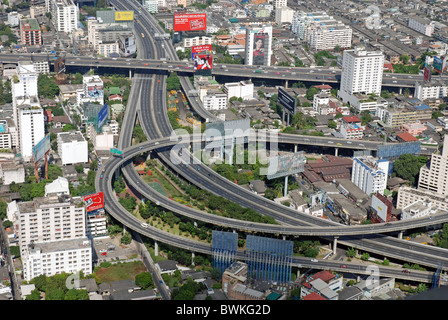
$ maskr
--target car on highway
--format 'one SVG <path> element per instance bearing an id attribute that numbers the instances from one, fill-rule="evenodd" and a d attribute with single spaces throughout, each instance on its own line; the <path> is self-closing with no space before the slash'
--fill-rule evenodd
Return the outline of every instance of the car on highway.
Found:
<path id="1" fill-rule="evenodd" d="M 185 69 L 189 69 L 188 65 L 187 67 L 186 65 Z"/>
<path id="2" fill-rule="evenodd" d="M 311 262 L 318 262 L 318 260 L 316 259 L 311 259 Z"/>
<path id="3" fill-rule="evenodd" d="M 406 270 L 402 270 L 402 273 L 408 273 L 409 275 L 410 271 L 405 269 Z"/>
<path id="4" fill-rule="evenodd" d="M 347 265 L 340 265 L 340 268 L 347 268 Z"/>
<path id="5" fill-rule="evenodd" d="M 343 145 L 341 143 L 337 143 L 338 146 Z"/>
<path id="6" fill-rule="evenodd" d="M 148 66 L 148 63 L 145 63 L 142 65 L 147 66 Z"/>
<path id="7" fill-rule="evenodd" d="M 145 228 L 148 228 L 150 226 L 146 223 L 142 223 L 141 226 Z"/>
<path id="8" fill-rule="evenodd" d="M 100 179 L 104 179 L 102 178 L 104 177 L 102 173 L 100 176 Z"/>
<path id="9" fill-rule="evenodd" d="M 278 75 L 281 73 L 277 72 L 274 74 Z"/>
<path id="10" fill-rule="evenodd" d="M 141 37 L 144 38 L 145 38 L 145 36 L 142 32 L 141 34 Z"/>

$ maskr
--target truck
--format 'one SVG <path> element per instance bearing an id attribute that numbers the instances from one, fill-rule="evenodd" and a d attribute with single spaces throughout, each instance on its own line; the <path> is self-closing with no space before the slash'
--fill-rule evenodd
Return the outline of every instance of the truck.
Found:
<path id="1" fill-rule="evenodd" d="M 254 73 L 262 73 L 262 70 L 255 70 Z"/>

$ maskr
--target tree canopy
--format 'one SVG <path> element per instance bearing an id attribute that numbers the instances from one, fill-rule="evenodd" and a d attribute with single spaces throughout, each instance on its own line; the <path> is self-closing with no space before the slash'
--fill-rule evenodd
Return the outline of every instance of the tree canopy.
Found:
<path id="1" fill-rule="evenodd" d="M 417 180 L 418 175 L 421 167 L 427 163 L 428 159 L 424 156 L 416 156 L 412 154 L 402 154 L 394 163 L 394 172 L 400 177 L 404 179 L 409 180 L 413 186 Z"/>

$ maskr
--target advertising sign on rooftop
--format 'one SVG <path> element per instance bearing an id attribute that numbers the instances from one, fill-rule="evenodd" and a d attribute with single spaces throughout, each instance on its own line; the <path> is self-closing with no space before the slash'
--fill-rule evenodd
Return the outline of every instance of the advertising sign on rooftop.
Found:
<path id="1" fill-rule="evenodd" d="M 103 108 L 99 111 L 98 116 L 98 128 L 102 128 L 100 127 L 105 123 L 103 122 L 107 119 L 108 113 L 108 107 L 107 103 L 106 103 Z"/>
<path id="2" fill-rule="evenodd" d="M 173 28 L 175 32 L 182 31 L 195 31 L 206 30 L 206 25 L 207 17 L 206 13 L 196 13 L 194 14 L 175 14 L 174 17 Z"/>
<path id="3" fill-rule="evenodd" d="M 86 204 L 86 211 L 89 212 L 100 209 L 104 208 L 104 196 L 103 192 L 100 192 L 85 196 L 84 195 L 83 199 Z"/>
<path id="4" fill-rule="evenodd" d="M 134 12 L 132 11 L 116 11 L 115 14 L 115 21 L 133 21 L 134 19 L 134 15 L 133 17 Z"/>
<path id="5" fill-rule="evenodd" d="M 277 156 L 269 158 L 269 162 L 267 174 L 267 178 L 270 179 L 287 176 L 304 171 L 305 157 L 303 156 L 303 152 L 297 152 L 291 155 Z"/>

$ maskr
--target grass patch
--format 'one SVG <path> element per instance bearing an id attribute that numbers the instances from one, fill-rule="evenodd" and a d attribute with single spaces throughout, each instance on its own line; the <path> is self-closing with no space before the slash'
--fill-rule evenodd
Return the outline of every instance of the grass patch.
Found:
<path id="1" fill-rule="evenodd" d="M 118 263 L 114 264 L 107 268 L 101 267 L 95 272 L 96 276 L 102 281 L 100 282 L 106 282 L 122 280 L 134 280 L 136 275 L 148 271 L 144 265 L 141 261 L 133 261 L 135 262 Z"/>

